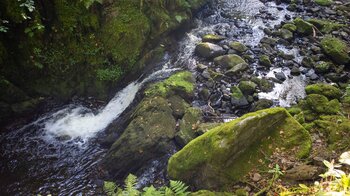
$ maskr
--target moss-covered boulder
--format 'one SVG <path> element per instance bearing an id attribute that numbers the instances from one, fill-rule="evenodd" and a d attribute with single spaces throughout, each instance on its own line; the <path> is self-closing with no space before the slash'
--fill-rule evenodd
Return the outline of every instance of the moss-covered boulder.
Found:
<path id="1" fill-rule="evenodd" d="M 329 6 L 333 4 L 333 0 L 315 0 L 315 3 L 322 6 Z"/>
<path id="2" fill-rule="evenodd" d="M 306 98 L 306 104 L 307 106 L 303 108 L 309 109 L 315 113 L 318 114 L 337 114 L 340 110 L 340 104 L 338 100 L 336 99 L 329 101 L 328 98 L 322 95 L 316 94 L 309 94 Z"/>
<path id="3" fill-rule="evenodd" d="M 294 21 L 294 23 L 297 28 L 297 32 L 301 34 L 309 35 L 313 34 L 313 24 L 310 23 L 300 18 L 296 18 Z"/>
<path id="4" fill-rule="evenodd" d="M 318 62 L 314 65 L 314 67 L 316 72 L 319 73 L 327 73 L 331 67 L 331 63 L 330 62 L 320 61 Z"/>
<path id="5" fill-rule="evenodd" d="M 247 100 L 242 92 L 239 87 L 235 86 L 234 86 L 232 87 L 231 88 L 231 104 L 235 107 L 243 107 L 248 105 L 249 104 Z"/>
<path id="6" fill-rule="evenodd" d="M 347 118 L 343 116 L 337 115 L 325 115 L 316 120 L 312 123 L 312 127 L 310 129 L 311 132 L 319 132 L 323 134 L 327 141 L 328 147 L 328 149 L 333 150 L 337 152 L 342 152 L 346 150 L 348 150 L 348 148 L 350 144 L 350 120 Z"/>
<path id="7" fill-rule="evenodd" d="M 325 33 L 327 34 L 331 32 L 339 29 L 345 25 L 341 24 L 327 20 L 324 20 L 312 18 L 313 19 L 306 20 L 310 23 L 314 25 L 323 33 Z"/>
<path id="8" fill-rule="evenodd" d="M 172 111 L 166 99 L 156 96 L 156 97 L 144 99 L 138 106 L 136 110 L 132 116 L 132 120 L 123 133 L 113 144 L 107 153 L 103 162 L 103 167 L 114 177 L 122 178 L 138 169 L 152 159 L 165 155 L 169 150 L 170 141 L 174 138 L 176 131 L 176 121 L 172 114 Z"/>
<path id="9" fill-rule="evenodd" d="M 288 24 L 285 24 L 281 27 L 284 29 L 286 29 L 292 32 L 294 32 L 298 29 L 297 28 L 294 24 L 290 23 L 286 23 Z"/>
<path id="10" fill-rule="evenodd" d="M 211 34 L 206 34 L 208 35 L 204 35 L 202 38 L 202 41 L 205 42 L 209 42 L 214 43 L 219 42 L 227 38 L 224 37 L 219 35 Z"/>
<path id="11" fill-rule="evenodd" d="M 265 55 L 261 55 L 259 58 L 259 63 L 264 66 L 269 67 L 273 64 L 271 62 L 269 56 Z"/>
<path id="12" fill-rule="evenodd" d="M 202 42 L 204 43 L 199 43 L 196 47 L 195 51 L 198 56 L 205 58 L 214 58 L 218 56 L 222 55 L 226 52 L 225 51 L 221 46 L 211 43 L 207 42 Z"/>
<path id="13" fill-rule="evenodd" d="M 146 96 L 151 97 L 156 96 L 169 97 L 173 95 L 178 95 L 187 100 L 192 98 L 194 93 L 194 79 L 191 72 L 185 71 L 181 72 L 180 72 L 173 75 L 167 79 L 165 81 L 153 84 L 148 88 L 146 89 L 145 94 Z"/>
<path id="14" fill-rule="evenodd" d="M 321 83 L 316 83 L 318 84 L 308 85 L 305 89 L 305 90 L 307 94 L 318 94 L 323 95 L 330 99 L 340 99 L 342 95 L 342 94 L 341 90 L 336 87 L 333 86 L 329 84 Z"/>
<path id="15" fill-rule="evenodd" d="M 233 41 L 235 42 L 231 42 L 229 45 L 231 48 L 240 53 L 246 52 L 248 49 L 248 47 L 241 43 L 237 41 Z"/>
<path id="16" fill-rule="evenodd" d="M 228 187 L 234 183 L 244 179 L 245 176 L 250 170 L 266 168 L 269 162 L 265 157 L 271 155 L 277 148 L 288 153 L 292 157 L 297 159 L 308 156 L 311 146 L 311 138 L 307 131 L 283 108 L 274 108 L 247 114 L 242 117 L 213 129 L 193 140 L 181 150 L 171 157 L 168 164 L 168 173 L 171 179 L 181 180 L 198 188 L 211 189 Z"/>
<path id="17" fill-rule="evenodd" d="M 334 62 L 338 63 L 339 64 L 345 64 L 349 63 L 350 59 L 349 52 L 349 47 L 341 40 L 337 38 L 331 37 L 324 37 L 321 42 L 321 46 L 326 55 L 330 56 Z"/>
<path id="18" fill-rule="evenodd" d="M 202 114 L 201 110 L 198 108 L 189 107 L 188 109 L 187 107 L 185 114 L 181 120 L 180 119 L 179 132 L 176 133 L 175 138 L 176 142 L 182 147 L 198 136 L 196 132 L 197 125 L 200 123 Z"/>
<path id="19" fill-rule="evenodd" d="M 249 81 L 241 81 L 238 85 L 238 87 L 244 95 L 252 95 L 256 92 L 257 84 L 253 83 L 255 82 Z"/>
<path id="20" fill-rule="evenodd" d="M 214 59 L 214 63 L 219 66 L 230 69 L 239 64 L 244 63 L 246 64 L 245 60 L 243 60 L 240 56 L 233 54 L 228 54 L 230 55 L 225 55 L 217 57 Z"/>

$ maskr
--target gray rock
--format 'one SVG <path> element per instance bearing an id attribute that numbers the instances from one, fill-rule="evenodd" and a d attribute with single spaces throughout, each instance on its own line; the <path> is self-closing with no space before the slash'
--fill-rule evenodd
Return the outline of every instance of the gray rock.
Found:
<path id="1" fill-rule="evenodd" d="M 222 55 L 226 52 L 225 51 L 221 46 L 211 43 L 207 42 L 202 42 L 204 43 L 201 43 L 196 46 L 195 53 L 199 56 L 205 58 L 214 58 L 218 56 Z"/>

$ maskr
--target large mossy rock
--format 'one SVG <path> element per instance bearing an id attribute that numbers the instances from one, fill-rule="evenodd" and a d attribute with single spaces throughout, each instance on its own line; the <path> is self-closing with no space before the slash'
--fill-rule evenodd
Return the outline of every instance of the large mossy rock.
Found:
<path id="1" fill-rule="evenodd" d="M 145 95 L 149 97 L 158 96 L 166 97 L 170 97 L 174 95 L 177 95 L 187 100 L 192 98 L 194 94 L 194 82 L 195 80 L 191 72 L 185 71 L 174 74 L 166 80 L 162 82 L 156 83 L 152 85 L 145 91 Z"/>
<path id="2" fill-rule="evenodd" d="M 112 176 L 122 178 L 140 168 L 152 159 L 165 155 L 169 150 L 170 141 L 175 135 L 176 121 L 172 114 L 172 110 L 169 106 L 167 100 L 161 97 L 155 97 L 153 98 L 147 98 L 140 103 L 134 114 L 130 123 L 121 136 L 117 139 L 109 150 L 103 162 L 103 166 L 109 171 Z"/>
<path id="3" fill-rule="evenodd" d="M 350 59 L 349 52 L 350 50 L 346 43 L 337 38 L 330 37 L 326 37 L 322 39 L 321 44 L 322 48 L 325 53 L 326 54 L 331 57 L 333 61 L 339 64 L 345 64 L 349 63 Z"/>
<path id="4" fill-rule="evenodd" d="M 341 90 L 336 87 L 333 86 L 329 84 L 319 83 L 318 84 L 308 85 L 305 89 L 306 93 L 309 94 L 318 94 L 323 95 L 330 99 L 340 99 L 342 95 L 342 94 Z"/>
<path id="5" fill-rule="evenodd" d="M 182 119 L 181 119 L 179 127 L 180 129 L 176 134 L 175 139 L 178 144 L 183 147 L 184 146 L 192 140 L 197 137 L 196 128 L 200 121 L 202 114 L 201 110 L 198 108 L 189 107 L 186 111 Z"/>
<path id="6" fill-rule="evenodd" d="M 273 108 L 248 114 L 235 120 L 213 129 L 193 140 L 181 150 L 171 157 L 168 164 L 168 173 L 171 179 L 181 180 L 198 188 L 210 189 L 223 188 L 227 187 L 243 179 L 248 172 L 254 169 L 266 168 L 269 161 L 263 158 L 272 154 L 277 148 L 287 152 L 290 156 L 297 159 L 308 156 L 311 146 L 311 138 L 307 131 L 283 108 Z"/>

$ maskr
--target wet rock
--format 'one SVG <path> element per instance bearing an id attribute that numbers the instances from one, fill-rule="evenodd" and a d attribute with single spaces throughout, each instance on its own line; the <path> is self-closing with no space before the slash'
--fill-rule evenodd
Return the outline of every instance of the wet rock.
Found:
<path id="1" fill-rule="evenodd" d="M 248 49 L 245 45 L 239 42 L 235 41 L 236 42 L 231 42 L 229 45 L 230 47 L 239 53 L 243 53 L 247 51 Z"/>
<path id="2" fill-rule="evenodd" d="M 342 94 L 341 90 L 336 87 L 333 86 L 328 84 L 322 83 L 316 83 L 318 84 L 308 85 L 305 89 L 305 90 L 308 95 L 311 94 L 318 94 L 323 95 L 330 99 L 337 99 L 339 100 L 341 98 Z"/>
<path id="3" fill-rule="evenodd" d="M 291 75 L 294 76 L 298 76 L 302 73 L 301 72 L 299 68 L 294 66 L 291 70 Z"/>
<path id="4" fill-rule="evenodd" d="M 261 99 L 259 100 L 253 104 L 252 109 L 252 111 L 256 111 L 269 108 L 273 106 L 273 101 L 266 99 Z"/>
<path id="5" fill-rule="evenodd" d="M 218 107 L 222 105 L 222 97 L 223 95 L 219 92 L 217 92 L 215 93 L 210 96 L 210 104 L 215 107 Z"/>
<path id="6" fill-rule="evenodd" d="M 153 97 L 157 96 L 166 97 L 170 97 L 174 95 L 178 95 L 186 100 L 190 100 L 193 98 L 194 94 L 194 83 L 195 79 L 193 77 L 191 72 L 186 71 L 182 71 L 175 74 L 170 77 L 166 80 L 165 81 L 152 84 L 145 90 L 144 94 L 148 97 Z"/>
<path id="7" fill-rule="evenodd" d="M 277 72 L 274 74 L 276 78 L 277 79 L 281 81 L 285 81 L 287 79 L 286 75 L 282 72 Z"/>
<path id="8" fill-rule="evenodd" d="M 187 108 L 187 109 L 184 116 L 180 122 L 180 124 L 179 128 L 180 128 L 179 132 L 176 133 L 175 138 L 176 142 L 182 147 L 184 146 L 192 140 L 197 137 L 195 130 L 201 119 L 201 115 L 202 115 L 201 111 L 199 108 L 195 108 L 191 107 L 189 108 Z"/>
<path id="9" fill-rule="evenodd" d="M 272 38 L 268 37 L 263 37 L 260 42 L 260 43 L 265 44 L 271 45 L 274 46 L 277 44 L 277 39 Z"/>
<path id="10" fill-rule="evenodd" d="M 287 170 L 285 173 L 284 178 L 291 180 L 297 181 L 312 180 L 319 178 L 319 176 L 325 170 L 320 167 L 309 165 L 299 165 L 301 166 L 296 166 L 291 169 Z"/>
<path id="11" fill-rule="evenodd" d="M 315 0 L 315 3 L 321 6 L 329 6 L 333 4 L 333 0 Z"/>
<path id="12" fill-rule="evenodd" d="M 238 85 L 238 87 L 242 92 L 244 95 L 252 95 L 256 92 L 257 84 L 253 83 L 255 82 L 249 81 L 241 81 Z"/>
<path id="13" fill-rule="evenodd" d="M 264 78 L 260 78 L 254 77 L 250 80 L 257 84 L 259 89 L 260 89 L 260 91 L 264 92 L 268 92 L 272 91 L 274 87 L 274 83 Z"/>
<path id="14" fill-rule="evenodd" d="M 271 155 L 275 149 L 282 149 L 283 152 L 296 159 L 307 156 L 311 147 L 311 138 L 307 131 L 297 122 L 292 118 L 284 108 L 274 108 L 251 113 L 215 128 L 195 139 L 181 150 L 172 156 L 168 163 L 168 173 L 171 178 L 183 181 L 200 189 L 215 189 L 229 186 L 243 179 L 246 174 L 254 169 L 266 166 L 264 162 L 259 162 L 259 159 Z M 236 168 L 245 168 L 244 170 Z M 282 132 L 283 129 L 283 134 L 277 134 Z"/>
<path id="15" fill-rule="evenodd" d="M 269 57 L 266 55 L 261 55 L 259 58 L 259 63 L 264 66 L 269 67 L 272 65 L 272 64 Z"/>
<path id="16" fill-rule="evenodd" d="M 286 24 L 285 24 L 281 27 L 284 29 L 286 29 L 290 31 L 290 32 L 294 32 L 298 29 L 297 28 L 294 24 L 288 23 Z"/>
<path id="17" fill-rule="evenodd" d="M 128 174 L 145 165 L 150 160 L 165 155 L 171 149 L 171 139 L 173 139 L 175 135 L 176 122 L 172 114 L 173 112 L 164 98 L 160 97 L 156 97 L 152 98 L 145 98 L 139 105 L 132 117 L 132 120 L 123 133 L 113 144 L 107 153 L 102 164 L 105 169 L 115 176 L 113 177 L 122 178 Z"/>
<path id="18" fill-rule="evenodd" d="M 294 25 L 295 24 L 297 28 L 297 32 L 301 34 L 310 35 L 314 34 L 313 33 L 313 25 L 310 23 L 300 18 L 296 18 L 294 21 Z"/>
<path id="19" fill-rule="evenodd" d="M 312 73 L 310 77 L 310 79 L 314 81 L 319 79 L 319 77 L 316 73 Z"/>
<path id="20" fill-rule="evenodd" d="M 315 66 L 315 71 L 318 73 L 324 73 L 328 72 L 331 66 L 329 62 L 321 61 L 320 61 L 316 63 Z"/>
<path id="21" fill-rule="evenodd" d="M 189 106 L 189 105 L 184 99 L 179 96 L 175 95 L 168 98 L 169 105 L 173 112 L 173 116 L 177 119 L 181 119 L 184 115 L 186 110 Z"/>
<path id="22" fill-rule="evenodd" d="M 249 104 L 247 100 L 240 89 L 236 86 L 233 86 L 231 89 L 231 104 L 235 107 L 244 107 L 248 105 Z"/>
<path id="23" fill-rule="evenodd" d="M 199 56 L 205 58 L 214 58 L 218 56 L 222 55 L 226 52 L 225 51 L 221 46 L 207 42 L 202 42 L 204 43 L 201 43 L 196 46 L 195 53 Z"/>
<path id="24" fill-rule="evenodd" d="M 235 66 L 239 64 L 246 63 L 240 56 L 233 54 L 228 54 L 230 55 L 225 55 L 217 57 L 214 59 L 214 63 L 219 66 L 221 66 L 229 69 L 234 67 Z"/>
<path id="25" fill-rule="evenodd" d="M 325 77 L 330 80 L 334 82 L 346 82 L 349 78 L 348 74 L 344 74 L 332 73 L 328 73 L 330 74 L 326 74 Z"/>
<path id="26" fill-rule="evenodd" d="M 216 43 L 226 39 L 224 36 L 217 35 L 213 34 L 206 34 L 208 35 L 204 35 L 202 38 L 202 41 L 205 42 L 207 42 Z"/>
<path id="27" fill-rule="evenodd" d="M 206 88 L 202 88 L 201 90 L 200 88 L 199 94 L 199 98 L 202 100 L 207 101 L 209 99 L 210 93 L 208 89 Z"/>
<path id="28" fill-rule="evenodd" d="M 209 67 L 203 64 L 200 63 L 196 65 L 198 66 L 196 67 L 198 71 L 203 71 L 207 69 Z"/>
<path id="29" fill-rule="evenodd" d="M 349 62 L 350 61 L 350 57 L 348 53 L 350 50 L 348 46 L 344 42 L 337 38 L 330 37 L 326 37 L 322 39 L 321 44 L 322 48 L 325 53 L 326 54 L 331 57 L 333 61 L 339 64 L 345 64 Z"/>
<path id="30" fill-rule="evenodd" d="M 226 72 L 225 71 L 225 75 L 230 76 L 236 76 L 247 70 L 249 67 L 247 63 L 241 63 L 234 66 L 234 67 L 230 69 Z"/>
<path id="31" fill-rule="evenodd" d="M 315 63 L 313 59 L 309 57 L 304 57 L 302 60 L 301 64 L 305 67 L 310 68 L 314 67 Z"/>
<path id="32" fill-rule="evenodd" d="M 290 31 L 286 29 L 282 28 L 283 29 L 280 29 L 279 33 L 281 38 L 286 40 L 290 40 L 293 39 L 293 33 Z"/>

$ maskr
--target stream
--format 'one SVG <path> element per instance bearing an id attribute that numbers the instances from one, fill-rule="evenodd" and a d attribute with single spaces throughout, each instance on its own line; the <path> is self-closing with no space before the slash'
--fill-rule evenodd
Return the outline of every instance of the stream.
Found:
<path id="1" fill-rule="evenodd" d="M 258 47 L 259 42 L 265 36 L 263 28 L 280 24 L 284 19 L 286 14 L 293 16 L 291 12 L 287 11 L 285 5 L 277 5 L 271 2 L 264 4 L 257 0 L 218 0 L 214 5 L 208 6 L 198 13 L 194 21 L 195 27 L 188 32 L 180 42 L 176 53 L 166 55 L 163 62 L 149 75 L 132 82 L 123 89 L 117 92 L 113 99 L 105 106 L 99 109 L 91 108 L 75 102 L 62 107 L 52 108 L 51 112 L 43 114 L 35 121 L 25 125 L 21 128 L 12 130 L 8 132 L 1 132 L 0 139 L 0 195 L 28 195 L 33 194 L 74 195 L 102 195 L 100 183 L 98 164 L 106 153 L 107 149 L 103 148 L 97 141 L 98 134 L 104 131 L 109 124 L 119 118 L 124 118 L 123 112 L 131 106 L 136 96 L 146 84 L 166 78 L 179 69 L 187 69 L 196 74 L 196 65 L 200 61 L 194 54 L 196 44 L 200 42 L 203 35 L 208 34 L 218 34 L 227 37 L 228 41 L 237 40 L 253 48 Z M 275 105 L 288 106 L 296 100 L 305 96 L 302 89 L 306 85 L 303 76 L 289 78 L 281 84 L 276 84 L 274 90 L 268 93 L 260 93 L 259 97 L 274 100 Z M 288 76 L 290 72 L 289 68 L 274 68 L 267 72 L 262 73 L 254 68 L 255 75 L 269 75 L 273 77 L 273 71 L 282 71 Z M 151 181 L 151 174 L 156 172 L 151 168 L 142 175 L 143 182 Z M 194 101 L 194 105 L 201 107 L 206 104 Z M 266 12 L 268 17 L 261 17 Z M 201 87 L 200 82 L 196 86 Z M 234 115 L 226 114 L 233 117 Z"/>

